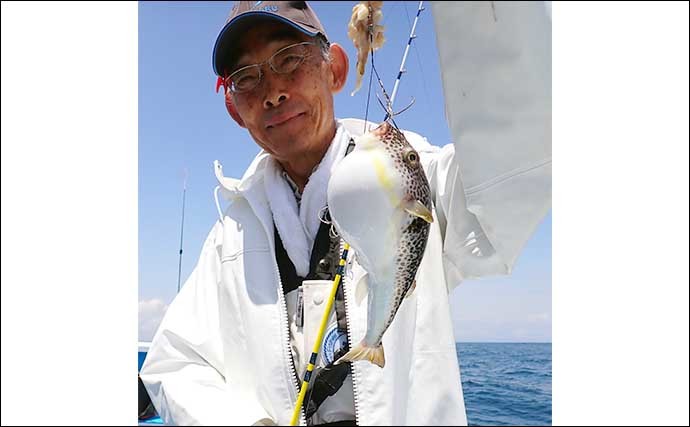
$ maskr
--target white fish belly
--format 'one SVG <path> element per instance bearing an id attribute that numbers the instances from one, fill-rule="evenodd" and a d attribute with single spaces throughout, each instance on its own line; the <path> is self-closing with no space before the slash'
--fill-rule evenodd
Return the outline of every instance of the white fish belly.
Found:
<path id="1" fill-rule="evenodd" d="M 398 229 L 404 212 L 399 206 L 402 196 L 402 180 L 395 171 L 392 159 L 382 150 L 371 149 L 367 150 L 355 149 L 352 153 L 343 159 L 330 178 L 328 192 L 329 211 L 336 226 L 347 243 L 351 245 L 362 261 L 362 266 L 372 274 L 371 268 L 395 257 Z"/>

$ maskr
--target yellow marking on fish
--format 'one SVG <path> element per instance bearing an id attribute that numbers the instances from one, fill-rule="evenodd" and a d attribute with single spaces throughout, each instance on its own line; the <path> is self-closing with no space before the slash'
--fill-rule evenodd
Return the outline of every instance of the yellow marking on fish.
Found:
<path id="1" fill-rule="evenodd" d="M 383 162 L 376 153 L 372 153 L 372 159 L 375 171 L 379 182 L 383 188 L 388 194 L 392 206 L 399 206 L 400 200 L 396 196 L 394 190 L 394 184 L 386 172 L 386 168 Z"/>

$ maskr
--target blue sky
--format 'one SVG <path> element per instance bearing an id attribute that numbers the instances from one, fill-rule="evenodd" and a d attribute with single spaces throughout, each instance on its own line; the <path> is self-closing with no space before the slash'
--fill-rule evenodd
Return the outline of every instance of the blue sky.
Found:
<path id="1" fill-rule="evenodd" d="M 211 65 L 213 43 L 231 8 L 232 2 L 139 2 L 139 80 L 138 85 L 139 141 L 138 177 L 139 181 L 139 339 L 149 340 L 167 306 L 176 295 L 183 178 L 188 171 L 182 270 L 182 283 L 194 267 L 204 239 L 217 217 L 212 191 L 216 184 L 211 163 L 216 159 L 222 162 L 226 176 L 240 177 L 259 149 L 245 130 L 238 127 L 227 114 L 222 95 L 215 93 L 215 78 Z M 457 341 L 551 341 L 551 217 L 550 213 L 534 233 L 517 262 L 511 276 L 465 281 L 451 294 L 451 305 Z M 399 109 L 415 98 L 415 106 L 395 119 L 399 126 L 423 134 L 433 144 L 441 146 L 451 142 L 444 116 L 443 98 L 431 9 L 426 9 L 421 15 L 395 104 Z M 345 89 L 335 97 L 336 116 L 341 117 L 363 117 L 365 113 L 369 64 L 360 92 L 350 97 L 355 81 L 355 49 L 346 35 L 353 2 L 311 2 L 331 40 L 342 45 L 350 56 L 350 74 Z M 392 90 L 418 4 L 414 2 L 384 2 L 385 45 L 375 56 L 377 69 L 388 91 Z M 377 121 L 384 117 L 372 93 L 369 117 Z"/>

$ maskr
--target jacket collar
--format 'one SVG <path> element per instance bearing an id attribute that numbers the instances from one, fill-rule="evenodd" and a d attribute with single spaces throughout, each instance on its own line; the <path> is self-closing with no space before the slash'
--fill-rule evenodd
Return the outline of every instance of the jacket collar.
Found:
<path id="1" fill-rule="evenodd" d="M 254 159 L 246 171 L 241 179 L 230 178 L 223 175 L 222 166 L 219 161 L 214 160 L 214 171 L 224 196 L 230 201 L 240 196 L 245 192 L 248 191 L 263 179 L 263 170 L 265 169 L 267 160 L 270 155 L 266 151 L 262 150 Z M 343 126 L 349 135 L 355 137 L 360 136 L 363 132 L 365 128 L 365 121 L 360 119 L 346 118 L 348 119 L 336 119 L 337 124 Z M 376 125 L 371 122 L 368 122 L 369 129 Z"/>
<path id="2" fill-rule="evenodd" d="M 221 222 L 224 217 L 218 198 L 218 194 L 222 195 L 225 200 L 230 201 L 240 198 L 245 198 L 254 212 L 263 224 L 270 241 L 273 242 L 273 222 L 270 207 L 263 186 L 264 174 L 270 155 L 265 150 L 261 150 L 247 169 L 241 179 L 231 178 L 224 176 L 222 166 L 218 160 L 214 160 L 214 173 L 219 184 L 216 188 L 215 193 L 216 205 Z M 365 121 L 358 119 L 336 119 L 337 126 L 343 126 L 348 135 L 354 137 L 361 135 L 365 129 Z M 367 125 L 367 130 L 375 125 L 370 121 Z"/>

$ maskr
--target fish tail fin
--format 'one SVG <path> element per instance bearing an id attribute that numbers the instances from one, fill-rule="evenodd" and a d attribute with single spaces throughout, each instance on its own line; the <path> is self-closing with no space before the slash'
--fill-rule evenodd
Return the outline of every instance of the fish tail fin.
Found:
<path id="1" fill-rule="evenodd" d="M 367 360 L 382 368 L 384 367 L 385 361 L 384 350 L 382 344 L 380 344 L 376 347 L 371 347 L 367 346 L 361 341 L 356 347 L 352 349 L 334 363 L 337 364 L 345 362 L 349 362 L 361 360 Z"/>

